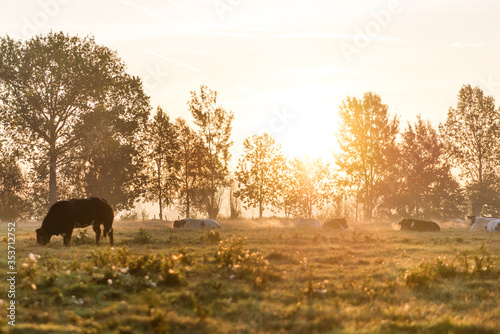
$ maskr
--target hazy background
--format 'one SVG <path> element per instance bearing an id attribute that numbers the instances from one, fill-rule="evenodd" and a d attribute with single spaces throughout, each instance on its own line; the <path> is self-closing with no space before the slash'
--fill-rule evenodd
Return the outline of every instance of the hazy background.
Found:
<path id="1" fill-rule="evenodd" d="M 93 34 L 98 42 L 116 50 L 128 66 L 130 73 L 141 77 L 154 107 L 161 105 L 170 115 L 190 118 L 186 106 L 190 91 L 198 89 L 202 83 L 219 92 L 219 102 L 235 113 L 233 156 L 239 151 L 245 137 L 270 127 L 289 155 L 305 154 L 329 158 L 337 143 L 332 133 L 336 127 L 338 106 L 347 95 L 361 96 L 365 91 L 375 91 L 390 108 L 391 113 L 400 113 L 403 127 L 419 113 L 435 125 L 444 120 L 448 108 L 455 105 L 458 91 L 464 83 L 481 86 L 485 92 L 499 98 L 500 71 L 495 61 L 500 56 L 498 40 L 500 3 L 496 1 L 353 1 L 309 0 L 292 1 L 232 0 L 160 0 L 86 1 L 51 0 L 23 1 L 0 1 L 0 34 L 23 38 L 52 30 L 81 35 Z"/>

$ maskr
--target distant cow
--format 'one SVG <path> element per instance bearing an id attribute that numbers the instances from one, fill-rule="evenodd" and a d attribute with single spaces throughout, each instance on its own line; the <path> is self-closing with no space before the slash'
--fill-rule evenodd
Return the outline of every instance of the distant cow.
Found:
<path id="1" fill-rule="evenodd" d="M 323 225 L 323 228 L 334 229 L 341 229 L 343 230 L 348 229 L 348 226 L 345 218 L 340 218 L 342 219 L 330 219 L 326 221 Z"/>
<path id="2" fill-rule="evenodd" d="M 305 218 L 299 218 L 296 224 L 297 227 L 314 228 L 321 228 L 322 226 L 320 222 L 316 219 L 312 218 L 303 219 Z"/>
<path id="3" fill-rule="evenodd" d="M 485 231 L 488 232 L 500 232 L 500 219 L 495 219 L 497 220 L 490 221 L 486 227 L 485 226 Z"/>
<path id="4" fill-rule="evenodd" d="M 470 219 L 471 225 L 471 229 L 469 230 L 484 230 L 484 229 L 488 224 L 490 222 L 498 219 L 500 218 L 490 217 L 483 217 L 469 216 L 466 218 Z"/>
<path id="5" fill-rule="evenodd" d="M 221 227 L 219 223 L 214 220 L 210 219 L 200 219 L 184 218 L 186 219 L 178 220 L 174 221 L 173 227 L 176 228 L 197 229 L 220 229 Z"/>
<path id="6" fill-rule="evenodd" d="M 48 213 L 44 219 L 41 228 L 36 230 L 37 236 L 37 242 L 41 245 L 47 245 L 53 235 L 63 235 L 64 246 L 70 246 L 73 228 L 83 228 L 91 225 L 96 234 L 96 244 L 98 244 L 100 239 L 101 231 L 100 225 L 103 225 L 104 237 L 109 234 L 110 245 L 113 246 L 113 231 L 112 226 L 114 215 L 111 207 L 106 200 L 99 198 L 92 197 L 84 199 L 75 199 L 60 201 L 53 204 L 50 208 Z"/>
<path id="7" fill-rule="evenodd" d="M 412 219 L 404 219 L 398 224 L 401 226 L 401 230 L 416 231 L 420 232 L 431 231 L 440 231 L 440 229 L 439 225 L 431 221 L 427 221 Z"/>

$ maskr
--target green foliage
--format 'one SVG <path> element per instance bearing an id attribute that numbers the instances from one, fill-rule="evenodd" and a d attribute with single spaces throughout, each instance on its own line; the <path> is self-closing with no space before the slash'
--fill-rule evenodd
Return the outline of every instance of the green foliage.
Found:
<path id="1" fill-rule="evenodd" d="M 0 215 L 0 221 L 14 221 L 19 218 L 29 210 L 25 200 L 27 196 L 27 181 L 23 175 L 20 165 L 19 166 L 15 152 L 9 152 L 10 150 L 7 146 L 7 140 L 3 141 L 0 131 Z"/>
<path id="2" fill-rule="evenodd" d="M 219 244 L 220 242 L 221 241 L 219 232 L 217 231 L 207 229 L 205 235 L 205 236 L 200 237 L 201 242 L 202 241 L 205 241 L 211 244 Z"/>
<path id="3" fill-rule="evenodd" d="M 245 208 L 252 207 L 259 207 L 259 218 L 262 218 L 264 210 L 270 206 L 278 206 L 278 190 L 283 187 L 282 171 L 285 166 L 285 159 L 281 151 L 281 147 L 276 142 L 273 136 L 266 133 L 260 135 L 255 135 L 246 139 L 243 144 L 244 148 L 244 152 L 242 156 L 239 160 L 235 176 L 238 183 L 238 189 L 235 194 L 236 197 L 241 199 L 245 204 Z"/>
<path id="4" fill-rule="evenodd" d="M 414 125 L 409 123 L 406 129 L 402 134 L 402 140 L 399 146 L 400 152 L 394 173 L 388 186 L 385 190 L 386 194 L 383 205 L 388 211 L 395 210 L 399 216 L 409 217 L 436 218 L 461 216 L 464 199 L 460 187 L 451 174 L 451 165 L 445 162 L 444 155 L 444 145 L 439 137 L 437 132 L 428 121 L 424 122 L 419 115 Z"/>
<path id="5" fill-rule="evenodd" d="M 136 158 L 142 153 L 140 135 L 149 112 L 149 99 L 142 90 L 142 82 L 136 77 L 132 77 L 125 72 L 125 65 L 112 50 L 97 44 L 93 37 L 70 36 L 63 33 L 51 32 L 45 35 L 37 35 L 26 41 L 16 41 L 8 37 L 0 37 L 0 101 L 2 105 L 0 116 L 7 132 L 22 152 L 34 173 L 37 183 L 48 182 L 50 204 L 56 201 L 58 187 L 64 191 L 63 196 L 98 193 L 116 205 L 126 205 L 138 195 L 138 176 L 143 159 Z M 65 183 L 69 187 L 60 187 Z"/>
<path id="6" fill-rule="evenodd" d="M 480 217 L 483 206 L 487 204 L 487 212 L 492 213 L 500 212 L 500 201 L 499 190 L 496 186 L 500 176 L 496 170 L 500 157 L 497 143 L 500 139 L 500 114 L 495 107 L 495 102 L 492 96 L 484 95 L 483 91 L 478 87 L 473 88 L 469 85 L 465 85 L 459 90 L 458 100 L 456 108 L 450 108 L 445 123 L 440 129 L 446 144 L 446 150 L 456 166 L 460 167 L 460 173 L 462 180 L 466 182 L 468 189 L 467 193 L 472 207 L 472 213 Z"/>
<path id="7" fill-rule="evenodd" d="M 483 243 L 480 249 L 480 253 L 473 256 L 471 261 L 468 254 L 464 252 L 458 252 L 454 258 L 450 260 L 446 257 L 443 258 L 439 257 L 432 262 L 421 262 L 417 268 L 406 271 L 403 276 L 406 285 L 413 288 L 429 287 L 432 283 L 442 279 L 443 280 L 451 279 L 461 275 L 469 278 L 478 277 L 486 277 L 497 274 L 493 272 L 494 262 L 494 258 L 485 247 Z"/>
<path id="8" fill-rule="evenodd" d="M 267 285 L 270 277 L 269 272 L 269 262 L 264 258 L 260 252 L 256 251 L 245 250 L 244 247 L 245 239 L 239 238 L 232 238 L 228 241 L 220 241 L 218 250 L 215 255 L 214 261 L 218 264 L 220 268 L 225 268 L 236 277 L 241 279 L 248 276 L 254 283 L 254 288 L 262 288 Z"/>
<path id="9" fill-rule="evenodd" d="M 346 184 L 354 193 L 356 200 L 364 204 L 365 219 L 371 220 L 379 198 L 383 195 L 380 191 L 382 185 L 386 184 L 391 173 L 398 153 L 396 145 L 396 136 L 398 132 L 399 122 L 397 118 L 389 119 L 388 106 L 382 103 L 379 95 L 369 92 L 364 94 L 362 101 L 354 97 L 349 97 L 341 104 L 339 112 L 340 120 L 340 125 L 337 137 L 341 152 L 335 156 L 335 162 L 346 175 Z"/>
<path id="10" fill-rule="evenodd" d="M 290 162 L 290 170 L 291 178 L 289 179 L 290 183 L 286 185 L 286 190 L 292 194 L 292 205 L 294 213 L 298 215 L 305 215 L 310 218 L 313 216 L 313 209 L 320 209 L 324 204 L 327 198 L 330 196 L 332 176 L 329 163 L 324 162 L 321 158 L 311 159 L 307 157 L 304 159 L 296 158 Z"/>
<path id="11" fill-rule="evenodd" d="M 165 113 L 161 107 L 158 107 L 155 115 L 148 125 L 149 130 L 146 139 L 148 143 L 148 157 L 149 161 L 148 172 L 148 181 L 146 184 L 146 199 L 156 202 L 159 206 L 159 219 L 163 220 L 163 209 L 173 204 L 174 200 L 178 196 L 177 191 L 179 187 L 179 176 L 180 162 L 177 158 L 179 147 L 179 131 L 176 124 L 170 121 L 170 117 Z"/>
<path id="12" fill-rule="evenodd" d="M 198 198 L 198 205 L 204 209 L 208 214 L 209 218 L 216 219 L 221 207 L 222 193 L 222 188 L 229 185 L 229 170 L 228 166 L 231 155 L 229 149 L 232 144 L 230 139 L 234 115 L 231 111 L 227 112 L 223 107 L 217 104 L 217 92 L 210 90 L 207 86 L 201 85 L 199 92 L 191 91 L 191 98 L 188 104 L 189 109 L 194 119 L 194 123 L 198 128 L 198 135 L 201 139 L 205 155 L 199 157 L 202 162 L 198 171 L 197 176 L 196 194 Z"/>
<path id="13" fill-rule="evenodd" d="M 140 228 L 137 233 L 137 234 L 132 241 L 132 242 L 140 245 L 149 244 L 153 242 L 153 239 L 150 233 L 148 233 L 145 229 L 141 228 Z"/>

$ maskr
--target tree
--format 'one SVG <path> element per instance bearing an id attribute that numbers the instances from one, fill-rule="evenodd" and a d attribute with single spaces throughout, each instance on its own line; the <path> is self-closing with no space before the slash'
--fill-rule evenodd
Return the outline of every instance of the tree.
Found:
<path id="1" fill-rule="evenodd" d="M 286 218 L 290 218 L 297 210 L 297 201 L 298 203 L 297 195 L 294 188 L 294 176 L 290 160 L 286 157 L 284 157 L 283 165 L 280 171 L 280 174 L 278 178 L 277 193 L 277 202 L 276 206 L 284 212 Z"/>
<path id="2" fill-rule="evenodd" d="M 179 152 L 178 131 L 176 124 L 172 123 L 168 115 L 159 107 L 149 127 L 149 156 L 152 166 L 152 170 L 150 174 L 151 179 L 148 187 L 147 198 L 158 202 L 159 208 L 159 219 L 163 219 L 162 209 L 172 204 L 177 195 L 177 191 L 179 184 L 178 173 L 180 162 L 177 156 Z"/>
<path id="3" fill-rule="evenodd" d="M 20 166 L 17 161 L 17 152 L 13 151 L 11 146 L 6 139 L 0 137 L 0 221 L 13 221 L 25 214 L 27 210 L 25 196 L 26 198 L 26 189 L 27 185 Z"/>
<path id="4" fill-rule="evenodd" d="M 472 207 L 472 215 L 480 216 L 484 206 L 488 206 L 486 210 L 492 213 L 500 209 L 498 202 L 499 195 L 494 186 L 500 181 L 495 169 L 498 165 L 499 157 L 498 143 L 500 139 L 500 112 L 495 109 L 495 102 L 492 96 L 484 95 L 483 91 L 478 87 L 473 88 L 469 85 L 465 85 L 459 90 L 457 106 L 449 109 L 445 124 L 440 127 L 441 132 L 446 143 L 446 152 L 456 166 L 460 167 L 460 176 L 467 186 L 468 190 L 468 197 Z"/>
<path id="5" fill-rule="evenodd" d="M 200 199 L 196 195 L 199 182 L 198 181 L 205 172 L 207 155 L 206 150 L 201 139 L 194 130 L 191 129 L 184 119 L 178 118 L 175 123 L 178 129 L 178 142 L 179 146 L 176 158 L 179 165 L 179 206 L 180 210 L 185 212 L 185 217 L 189 218 L 193 208 L 193 204 L 197 203 Z"/>
<path id="6" fill-rule="evenodd" d="M 330 191 L 330 165 L 319 159 L 311 159 L 307 157 L 303 160 L 296 158 L 291 162 L 291 171 L 292 177 L 291 190 L 294 194 L 293 196 L 297 213 L 306 215 L 311 219 L 314 208 L 320 209 L 325 202 Z"/>
<path id="7" fill-rule="evenodd" d="M 443 159 L 444 145 L 439 137 L 437 132 L 428 121 L 423 121 L 419 115 L 413 127 L 410 123 L 402 135 L 402 140 L 400 144 L 400 152 L 394 180 L 385 192 L 386 201 L 385 205 L 391 208 L 395 208 L 398 214 L 402 216 L 411 216 L 424 219 L 450 217 L 456 215 L 460 210 L 462 199 L 459 185 L 453 178 L 450 165 Z"/>
<path id="8" fill-rule="evenodd" d="M 270 206 L 278 206 L 278 195 L 279 179 L 285 161 L 281 151 L 281 147 L 276 144 L 274 137 L 266 133 L 259 135 L 255 135 L 246 139 L 243 144 L 244 150 L 242 157 L 239 161 L 235 175 L 238 185 L 238 189 L 235 196 L 244 202 L 245 208 L 252 207 L 259 207 L 259 218 L 262 218 L 264 210 Z"/>
<path id="9" fill-rule="evenodd" d="M 200 204 L 212 219 L 216 218 L 219 212 L 224 188 L 229 185 L 229 172 L 228 165 L 230 157 L 229 148 L 232 144 L 230 140 L 231 133 L 234 116 L 232 112 L 228 112 L 221 106 L 217 105 L 217 92 L 211 90 L 207 87 L 202 85 L 199 92 L 191 91 L 191 99 L 188 103 L 189 108 L 194 118 L 194 122 L 198 129 L 198 135 L 201 139 L 206 150 L 206 173 L 198 174 L 199 182 L 198 195 L 201 200 Z"/>
<path id="10" fill-rule="evenodd" d="M 142 92 L 142 84 L 138 78 L 129 76 L 125 71 L 125 66 L 115 53 L 106 47 L 97 45 L 93 37 L 80 37 L 51 32 L 46 35 L 38 35 L 26 41 L 15 41 L 9 37 L 0 38 L 0 116 L 5 122 L 6 127 L 19 145 L 23 145 L 26 153 L 31 152 L 38 154 L 37 158 L 45 160 L 49 170 L 49 203 L 54 203 L 57 199 L 58 182 L 56 175 L 69 164 L 82 157 L 77 155 L 84 150 L 86 137 L 78 133 L 78 125 L 82 123 L 86 115 L 94 111 L 114 113 L 116 122 L 136 123 L 149 112 L 149 98 Z M 129 115 L 140 116 L 130 120 Z M 125 111 L 125 117 L 119 114 Z"/>
<path id="11" fill-rule="evenodd" d="M 399 123 L 397 116 L 390 120 L 388 112 L 388 106 L 382 103 L 380 97 L 372 92 L 364 93 L 362 101 L 354 97 L 349 97 L 341 104 L 339 114 L 341 123 L 337 137 L 340 146 L 341 152 L 335 156 L 335 162 L 346 175 L 352 185 L 357 184 L 360 188 L 359 196 L 364 205 L 365 218 L 371 220 L 381 195 L 380 190 L 383 184 L 387 183 L 391 167 L 397 155 L 396 139 Z"/>

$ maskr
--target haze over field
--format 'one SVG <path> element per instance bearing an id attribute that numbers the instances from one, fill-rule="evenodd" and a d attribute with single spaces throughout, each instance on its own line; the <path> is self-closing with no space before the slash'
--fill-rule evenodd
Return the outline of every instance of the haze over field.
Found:
<path id="1" fill-rule="evenodd" d="M 81 36 L 94 35 L 98 43 L 116 50 L 128 67 L 128 72 L 141 77 L 153 106 L 160 105 L 173 117 L 190 115 L 185 102 L 189 101 L 189 92 L 204 84 L 219 92 L 219 103 L 235 113 L 232 151 L 234 164 L 241 151 L 243 140 L 254 133 L 269 129 L 273 131 L 288 155 L 306 154 L 331 159 L 331 151 L 337 147 L 333 133 L 337 127 L 339 105 L 347 95 L 361 97 L 364 92 L 373 91 L 381 96 L 383 102 L 389 105 L 389 112 L 401 114 L 402 128 L 419 114 L 436 125 L 445 120 L 448 108 L 456 104 L 457 93 L 464 82 L 479 87 L 498 100 L 500 96 L 500 70 L 495 62 L 500 54 L 500 45 L 495 43 L 500 26 L 497 16 L 500 6 L 498 1 L 367 1 L 286 1 L 238 0 L 101 1 L 24 0 L 20 1 L 0 1 L 0 35 L 24 39 L 53 30 Z"/>

